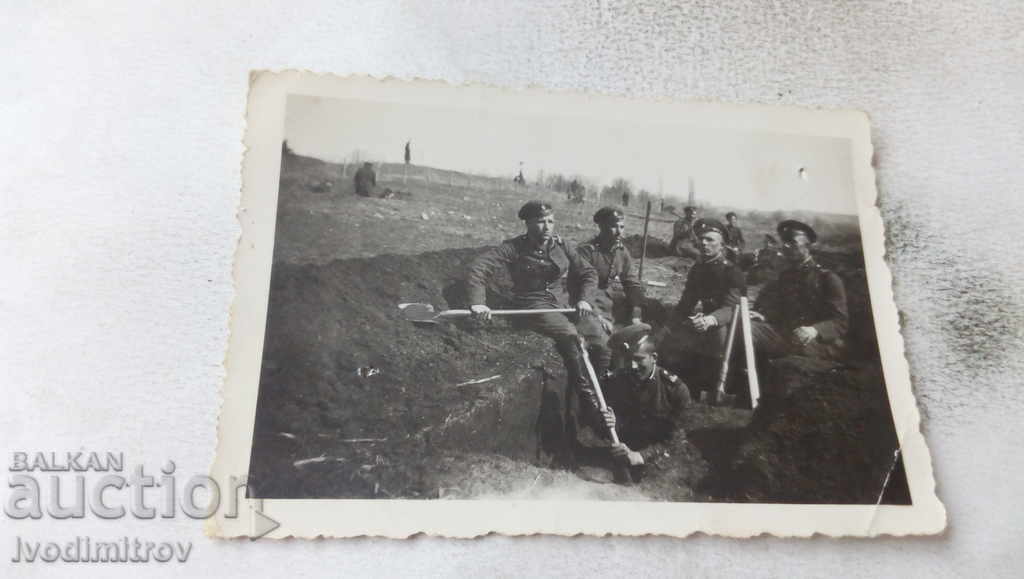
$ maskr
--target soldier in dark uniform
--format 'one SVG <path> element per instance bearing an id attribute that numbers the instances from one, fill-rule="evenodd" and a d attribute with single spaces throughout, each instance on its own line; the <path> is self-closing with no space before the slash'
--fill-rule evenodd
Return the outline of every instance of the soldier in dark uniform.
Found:
<path id="1" fill-rule="evenodd" d="M 662 341 L 661 352 L 664 360 L 703 388 L 710 387 L 722 356 L 734 308 L 747 291 L 743 272 L 725 256 L 725 245 L 728 241 L 724 225 L 713 219 L 700 219 L 695 222 L 694 229 L 699 240 L 700 260 L 689 270 L 682 296 L 664 329 L 668 334 Z"/>
<path id="2" fill-rule="evenodd" d="M 537 309 L 564 308 L 572 302 L 577 310 L 575 324 L 564 314 L 549 313 L 516 317 L 511 320 L 515 327 L 531 330 L 552 339 L 564 363 L 568 378 L 568 387 L 564 397 L 566 452 L 570 452 L 575 439 L 576 413 L 580 396 L 593 396 L 577 337 L 582 335 L 586 341 L 588 353 L 599 375 L 606 369 L 610 356 L 606 344 L 606 336 L 599 324 L 590 301 L 597 288 L 597 272 L 578 254 L 575 244 L 554 234 L 554 216 L 550 204 L 532 200 L 521 207 L 518 216 L 526 223 L 526 234 L 505 241 L 501 245 L 477 258 L 470 266 L 467 282 L 468 296 L 474 318 L 481 321 L 490 320 L 490 309 L 486 304 L 486 283 L 496 269 L 502 267 L 508 269 L 513 285 L 513 309 Z M 561 458 L 571 460 L 570 455 Z"/>
<path id="3" fill-rule="evenodd" d="M 368 197 L 373 196 L 376 185 L 376 175 L 370 162 L 365 162 L 356 172 L 354 177 L 355 193 L 361 196 Z"/>
<path id="4" fill-rule="evenodd" d="M 681 425 L 682 414 L 691 402 L 689 389 L 678 377 L 658 366 L 656 348 L 650 325 L 637 323 L 613 333 L 608 343 L 615 353 L 615 370 L 603 380 L 603 392 L 608 408 L 606 412 L 600 413 L 596 406 L 591 406 L 591 413 L 601 425 L 602 433 L 614 428 L 621 442 L 608 448 L 613 459 L 630 470 L 634 481 L 639 481 L 648 469 L 661 466 L 685 445 L 685 432 Z"/>
<path id="5" fill-rule="evenodd" d="M 699 254 L 694 248 L 697 242 L 693 228 L 695 221 L 696 208 L 692 206 L 688 206 L 684 208 L 684 217 L 677 220 L 673 226 L 673 236 L 669 244 L 670 251 L 675 255 L 684 257 L 697 258 Z"/>
<path id="6" fill-rule="evenodd" d="M 844 351 L 844 340 L 849 324 L 845 288 L 840 276 L 816 263 L 809 248 L 818 239 L 815 231 L 807 224 L 792 220 L 780 222 L 777 231 L 783 243 L 782 252 L 786 265 L 775 282 L 771 282 L 763 288 L 751 313 L 751 318 L 755 320 L 752 329 L 756 349 L 768 358 L 795 355 L 834 360 L 840 358 Z"/>
<path id="7" fill-rule="evenodd" d="M 625 229 L 625 217 L 623 212 L 614 207 L 603 207 L 595 213 L 593 219 L 599 228 L 599 234 L 587 242 L 579 246 L 579 254 L 592 265 L 598 274 L 598 289 L 594 296 L 594 305 L 603 328 L 608 334 L 613 330 L 613 321 L 627 318 L 634 324 L 640 324 L 644 297 L 644 290 L 633 264 L 631 255 L 622 242 L 622 236 Z"/>
<path id="8" fill-rule="evenodd" d="M 736 213 L 731 211 L 726 214 L 726 229 L 725 233 L 729 240 L 728 247 L 729 253 L 728 257 L 737 265 L 741 265 L 741 260 L 745 246 L 745 242 L 742 231 L 738 226 L 738 217 Z"/>

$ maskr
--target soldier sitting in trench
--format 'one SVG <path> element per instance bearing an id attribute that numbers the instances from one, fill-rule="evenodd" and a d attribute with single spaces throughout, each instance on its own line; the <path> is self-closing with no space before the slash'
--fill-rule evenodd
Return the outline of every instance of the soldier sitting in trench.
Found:
<path id="1" fill-rule="evenodd" d="M 608 409 L 602 413 L 593 402 L 590 413 L 601 427 L 597 429 L 607 434 L 613 428 L 621 441 L 606 448 L 617 465 L 626 468 L 634 481 L 638 481 L 652 468 L 661 468 L 677 451 L 681 451 L 686 444 L 685 432 L 681 425 L 684 410 L 691 404 L 689 389 L 678 377 L 658 366 L 658 356 L 651 327 L 646 324 L 634 324 L 616 332 L 609 338 L 609 345 L 612 349 L 615 369 L 602 380 L 602 389 Z M 621 478 L 621 470 L 616 476 Z"/>
<path id="2" fill-rule="evenodd" d="M 579 247 L 579 254 L 592 265 L 598 274 L 598 288 L 594 295 L 594 305 L 603 329 L 610 335 L 616 320 L 625 318 L 636 324 L 641 322 L 644 289 L 640 281 L 629 251 L 622 242 L 622 236 L 625 229 L 625 215 L 621 210 L 610 206 L 599 209 L 592 218 L 599 228 L 599 234 Z"/>
<path id="3" fill-rule="evenodd" d="M 817 234 L 809 225 L 795 220 L 785 220 L 776 228 L 783 243 L 782 252 L 785 264 L 776 281 L 768 283 L 761 291 L 751 313 L 753 338 L 757 352 L 769 359 L 792 355 L 838 361 L 843 355 L 845 348 L 844 339 L 848 329 L 849 319 L 844 282 L 837 274 L 817 263 L 811 252 L 811 247 L 817 240 Z"/>
<path id="4" fill-rule="evenodd" d="M 486 286 L 498 268 L 506 268 L 513 282 L 513 309 L 549 309 L 564 308 L 573 301 L 577 312 L 570 318 L 560 312 L 517 316 L 511 319 L 515 328 L 527 329 L 552 339 L 565 367 L 569 382 L 560 401 L 564 408 L 561 425 L 541 424 L 543 432 L 557 431 L 562 434 L 556 458 L 569 468 L 575 465 L 574 446 L 580 397 L 591 397 L 593 393 L 583 361 L 578 336 L 585 338 L 588 353 L 599 376 L 607 367 L 610 355 L 606 345 L 607 337 L 596 318 L 591 301 L 597 288 L 597 274 L 588 262 L 580 256 L 574 243 L 563 239 L 554 233 L 554 214 L 550 205 L 540 201 L 531 201 L 522 206 L 517 216 L 525 222 L 526 234 L 505 241 L 494 249 L 478 257 L 470 266 L 467 281 L 468 297 L 474 319 L 484 321 L 491 319 L 491 310 L 486 304 Z"/>
<path id="5" fill-rule="evenodd" d="M 663 361 L 671 368 L 680 372 L 699 389 L 711 389 L 715 373 L 719 368 L 735 306 L 739 304 L 740 297 L 746 294 L 746 285 L 743 273 L 725 254 L 725 245 L 728 241 L 725 226 L 714 219 L 698 219 L 693 226 L 699 241 L 700 260 L 689 270 L 681 298 L 659 336 Z"/>

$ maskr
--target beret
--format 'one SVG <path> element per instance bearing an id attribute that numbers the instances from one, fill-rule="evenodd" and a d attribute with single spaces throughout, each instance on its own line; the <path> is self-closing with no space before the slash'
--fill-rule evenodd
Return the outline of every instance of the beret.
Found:
<path id="1" fill-rule="evenodd" d="M 778 223 L 777 231 L 780 237 L 784 241 L 790 241 L 796 233 L 804 233 L 810 242 L 813 243 L 817 241 L 817 235 L 813 228 L 805 223 L 794 220 L 786 220 Z"/>
<path id="2" fill-rule="evenodd" d="M 538 200 L 534 200 L 526 203 L 521 207 L 518 213 L 519 220 L 530 220 L 554 214 L 550 204 Z"/>
<path id="3" fill-rule="evenodd" d="M 695 220 L 693 227 L 694 234 L 698 236 L 711 231 L 718 232 L 727 244 L 730 240 L 726 227 L 720 221 L 713 219 L 702 219 Z"/>
<path id="4" fill-rule="evenodd" d="M 656 346 L 652 336 L 652 326 L 643 323 L 627 326 L 616 331 L 609 337 L 609 345 L 613 350 L 626 353 L 643 352 L 650 352 L 654 351 Z"/>
<path id="5" fill-rule="evenodd" d="M 599 224 L 607 223 L 613 220 L 619 220 L 624 218 L 624 213 L 615 207 L 611 206 L 605 206 L 600 209 L 594 214 L 593 219 L 594 223 Z"/>

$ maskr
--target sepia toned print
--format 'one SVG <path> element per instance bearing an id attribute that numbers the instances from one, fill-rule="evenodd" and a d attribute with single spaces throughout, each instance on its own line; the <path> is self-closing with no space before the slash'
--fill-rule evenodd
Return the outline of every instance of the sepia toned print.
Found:
<path id="1" fill-rule="evenodd" d="M 866 118 L 855 113 L 636 103 L 623 100 L 287 74 L 255 76 L 250 103 L 235 310 L 216 473 L 248 475 L 247 497 L 282 526 L 269 536 L 521 533 L 717 533 L 741 536 L 767 531 L 782 535 L 936 532 L 944 525 L 914 407 L 882 253 L 882 229 L 875 209 Z M 254 532 L 242 522 L 220 520 L 213 532 L 230 536 Z"/>

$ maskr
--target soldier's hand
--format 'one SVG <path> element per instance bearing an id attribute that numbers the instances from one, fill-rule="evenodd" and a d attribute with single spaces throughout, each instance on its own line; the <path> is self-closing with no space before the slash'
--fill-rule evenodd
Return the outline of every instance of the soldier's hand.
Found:
<path id="1" fill-rule="evenodd" d="M 626 456 L 630 466 L 639 466 L 644 464 L 644 460 L 641 454 L 635 451 L 630 451 Z"/>
<path id="2" fill-rule="evenodd" d="M 707 316 L 701 315 L 701 316 L 693 318 L 691 322 L 695 330 L 700 333 L 703 333 L 707 331 L 711 328 L 717 325 L 717 319 L 712 316 Z"/>
<path id="3" fill-rule="evenodd" d="M 609 430 L 614 430 L 616 425 L 616 419 L 613 411 L 611 407 L 608 407 L 601 413 L 604 420 L 605 424 Z"/>
<path id="4" fill-rule="evenodd" d="M 763 314 L 753 310 L 749 310 L 749 318 L 752 320 L 764 322 L 765 318 Z"/>
<path id="5" fill-rule="evenodd" d="M 804 326 L 803 327 L 799 327 L 793 330 L 794 339 L 802 346 L 806 346 L 818 337 L 818 332 L 813 326 Z"/>
<path id="6" fill-rule="evenodd" d="M 612 333 L 614 329 L 614 325 L 612 321 L 600 315 L 599 320 L 603 330 L 608 333 Z"/>
<path id="7" fill-rule="evenodd" d="M 594 314 L 593 308 L 588 302 L 584 300 L 580 300 L 576 305 L 576 310 L 579 317 L 582 318 L 588 317 Z"/>
<path id="8" fill-rule="evenodd" d="M 619 442 L 621 443 L 612 444 L 610 448 L 611 453 L 614 458 L 624 461 L 630 452 L 632 452 L 630 448 L 623 443 Z"/>
<path id="9" fill-rule="evenodd" d="M 480 321 L 488 321 L 492 319 L 491 309 L 485 305 L 479 304 L 470 306 L 471 316 L 473 320 Z"/>

